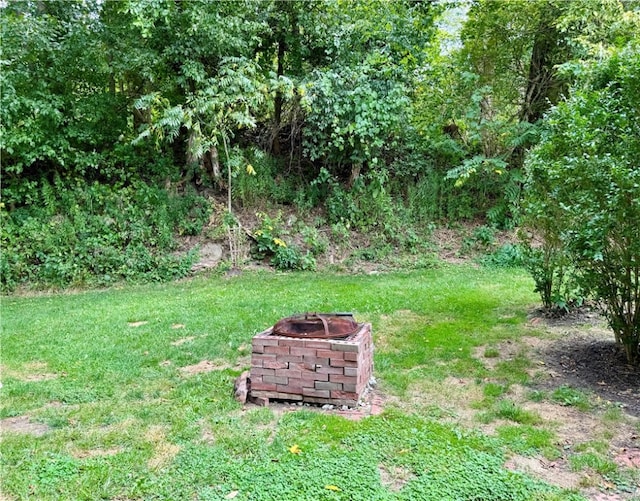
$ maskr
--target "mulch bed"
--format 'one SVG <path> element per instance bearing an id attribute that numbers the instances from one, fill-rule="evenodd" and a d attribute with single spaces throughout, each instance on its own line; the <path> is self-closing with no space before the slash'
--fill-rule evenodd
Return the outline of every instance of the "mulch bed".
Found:
<path id="1" fill-rule="evenodd" d="M 603 323 L 603 319 L 595 312 L 586 308 L 561 317 L 545 318 L 544 321 L 550 326 L 566 328 L 566 335 L 543 349 L 540 354 L 546 365 L 558 375 L 553 381 L 553 385 L 557 387 L 558 383 L 589 390 L 604 400 L 617 403 L 629 414 L 640 417 L 640 366 L 633 366 L 628 363 L 622 349 L 615 343 L 613 333 L 605 337 L 601 335 L 596 336 L 577 329 L 578 325 Z"/>

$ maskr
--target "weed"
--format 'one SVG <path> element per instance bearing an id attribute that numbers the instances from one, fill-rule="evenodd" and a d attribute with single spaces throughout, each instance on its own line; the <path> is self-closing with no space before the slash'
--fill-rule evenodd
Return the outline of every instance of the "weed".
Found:
<path id="1" fill-rule="evenodd" d="M 327 251 L 329 244 L 328 240 L 314 227 L 304 226 L 301 231 L 302 238 L 305 244 L 310 251 L 312 255 L 316 257 L 323 254 Z"/>
<path id="2" fill-rule="evenodd" d="M 498 401 L 489 411 L 483 413 L 478 416 L 481 422 L 488 423 L 496 419 L 504 419 L 526 425 L 532 425 L 540 423 L 540 417 L 535 413 L 526 410 L 512 401 L 507 399 Z"/>
<path id="3" fill-rule="evenodd" d="M 533 390 L 528 393 L 528 399 L 534 402 L 540 402 L 544 401 L 546 397 L 546 393 L 543 391 L 537 390 Z"/>
<path id="4" fill-rule="evenodd" d="M 529 425 L 519 425 L 517 426 L 501 426 L 496 429 L 498 435 L 514 452 L 524 455 L 533 455 L 551 449 L 554 436 L 552 432 L 544 429 L 540 429 Z"/>
<path id="5" fill-rule="evenodd" d="M 493 347 L 487 347 L 484 352 L 483 356 L 486 358 L 497 358 L 500 356 L 500 352 L 497 348 Z"/>
<path id="6" fill-rule="evenodd" d="M 575 407 L 582 411 L 587 411 L 592 407 L 588 396 L 585 392 L 564 385 L 554 390 L 551 395 L 551 399 L 563 405 Z"/>
<path id="7" fill-rule="evenodd" d="M 513 267 L 522 267 L 524 263 L 523 251 L 519 245 L 505 244 L 494 251 L 481 257 L 480 262 L 482 265 L 492 267 L 502 267 L 506 268 Z"/>
<path id="8" fill-rule="evenodd" d="M 139 182 L 129 186 L 78 183 L 72 184 L 57 178 L 53 185 L 43 181 L 40 191 L 45 207 L 27 206 L 10 212 L 0 211 L 2 222 L 2 256 L 0 256 L 1 286 L 3 290 L 10 290 L 22 284 L 38 287 L 64 287 L 89 284 L 107 285 L 122 281 L 158 281 L 181 277 L 187 274 L 195 258 L 195 253 L 180 256 L 170 254 L 175 247 L 174 235 L 194 235 L 200 233 L 209 216 L 210 206 L 207 200 L 193 193 L 176 196 L 164 190 Z"/>
<path id="9" fill-rule="evenodd" d="M 605 411 L 602 416 L 603 420 L 609 423 L 618 423 L 623 420 L 623 414 L 621 408 L 617 406 L 609 406 Z"/>
<path id="10" fill-rule="evenodd" d="M 488 383 L 484 385 L 483 392 L 486 397 L 499 397 L 508 391 L 508 386 L 495 383 Z"/>
<path id="11" fill-rule="evenodd" d="M 587 467 L 592 469 L 602 475 L 612 475 L 617 473 L 618 469 L 616 464 L 612 461 L 595 452 L 588 452 L 572 455 L 569 459 L 572 469 L 579 471 Z"/>

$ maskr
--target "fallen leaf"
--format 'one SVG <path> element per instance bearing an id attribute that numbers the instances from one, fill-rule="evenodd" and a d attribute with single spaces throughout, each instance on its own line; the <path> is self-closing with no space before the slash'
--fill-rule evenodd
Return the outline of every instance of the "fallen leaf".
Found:
<path id="1" fill-rule="evenodd" d="M 225 499 L 234 499 L 239 493 L 239 491 L 237 490 L 231 492 L 225 496 Z"/>
<path id="2" fill-rule="evenodd" d="M 290 453 L 295 454 L 300 454 L 302 451 L 298 445 L 296 444 L 295 444 L 288 449 Z"/>
<path id="3" fill-rule="evenodd" d="M 342 490 L 338 487 L 334 485 L 325 485 L 325 489 L 337 492 L 341 491 Z"/>
<path id="4" fill-rule="evenodd" d="M 183 324 L 172 324 L 171 327 L 173 329 L 181 329 L 185 327 L 185 325 Z"/>

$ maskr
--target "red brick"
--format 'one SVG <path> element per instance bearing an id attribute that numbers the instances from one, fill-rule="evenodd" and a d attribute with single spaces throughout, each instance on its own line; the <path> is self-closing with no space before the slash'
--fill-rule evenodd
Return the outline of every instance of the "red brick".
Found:
<path id="1" fill-rule="evenodd" d="M 324 382 L 320 381 L 316 381 L 315 384 L 315 389 L 318 390 L 342 390 L 342 384 L 340 383 Z"/>
<path id="2" fill-rule="evenodd" d="M 345 352 L 344 355 L 344 359 L 350 361 L 358 361 L 358 353 L 352 352 Z"/>
<path id="3" fill-rule="evenodd" d="M 259 391 L 255 392 L 255 396 L 262 398 L 271 399 L 291 400 L 295 400 L 299 401 L 302 400 L 302 395 L 299 395 L 274 391 Z"/>
<path id="4" fill-rule="evenodd" d="M 303 348 L 304 346 L 304 339 L 286 338 L 280 337 L 278 343 L 279 346 L 285 346 Z"/>
<path id="5" fill-rule="evenodd" d="M 347 367 L 354 368 L 358 366 L 358 363 L 353 361 L 349 361 L 340 359 L 332 359 L 334 358 L 330 359 L 330 366 L 339 367 Z"/>
<path id="6" fill-rule="evenodd" d="M 297 362 L 299 363 L 291 362 L 293 363 L 289 363 L 289 369 L 299 370 L 302 372 L 315 372 L 315 364 L 313 364 L 306 362 Z"/>
<path id="7" fill-rule="evenodd" d="M 278 340 L 270 337 L 259 337 L 257 336 L 253 338 L 252 343 L 253 347 L 260 346 L 277 346 L 278 344 Z"/>
<path id="8" fill-rule="evenodd" d="M 280 361 L 290 363 L 299 363 L 303 362 L 303 357 L 301 356 L 285 355 L 281 355 L 276 358 Z"/>
<path id="9" fill-rule="evenodd" d="M 306 402 L 313 403 L 317 403 L 321 404 L 328 403 L 336 403 L 333 401 L 328 397 L 324 398 L 320 398 L 308 396 L 304 396 L 303 400 Z"/>
<path id="10" fill-rule="evenodd" d="M 330 398 L 330 391 L 328 390 L 320 390 L 312 388 L 303 388 L 302 391 L 302 395 L 304 396 L 313 397 L 326 398 Z"/>
<path id="11" fill-rule="evenodd" d="M 358 394 L 353 392 L 348 392 L 337 390 L 333 390 L 329 393 L 331 394 L 331 398 L 340 399 L 352 399 L 357 400 L 358 398 Z"/>
<path id="12" fill-rule="evenodd" d="M 276 389 L 276 384 L 272 383 L 257 382 L 253 380 L 251 382 L 251 393 L 255 392 L 256 391 L 275 391 Z"/>
<path id="13" fill-rule="evenodd" d="M 248 400 L 252 403 L 259 406 L 268 406 L 269 404 L 269 399 L 265 397 L 261 397 L 253 395 L 249 395 Z"/>
<path id="14" fill-rule="evenodd" d="M 356 352 L 356 353 L 360 351 L 360 345 L 353 343 L 337 342 L 331 343 L 331 350 L 335 351 L 346 352 Z"/>
<path id="15" fill-rule="evenodd" d="M 357 378 L 353 376 L 346 376 L 342 374 L 333 374 L 329 375 L 329 382 L 341 383 L 356 384 L 357 380 Z"/>
<path id="16" fill-rule="evenodd" d="M 299 385 L 296 385 L 288 384 L 286 385 L 277 385 L 276 391 L 278 392 L 285 393 L 296 394 L 301 396 L 302 395 L 303 387 Z"/>
<path id="17" fill-rule="evenodd" d="M 276 369 L 275 372 L 275 376 L 278 377 L 284 377 L 300 379 L 301 377 L 301 371 L 292 370 L 288 369 Z"/>
<path id="18" fill-rule="evenodd" d="M 344 368 L 344 375 L 347 376 L 358 376 L 358 368 L 349 366 Z M 363 367 L 362 369 L 364 370 L 365 368 Z"/>
<path id="19" fill-rule="evenodd" d="M 305 363 L 309 363 L 314 365 L 315 367 L 320 366 L 325 366 L 329 365 L 329 359 L 325 357 L 309 356 L 304 356 L 303 359 Z"/>
<path id="20" fill-rule="evenodd" d="M 274 359 L 268 360 L 262 362 L 262 366 L 267 369 L 286 369 L 290 366 L 287 362 L 283 362 L 278 360 Z"/>
<path id="21" fill-rule="evenodd" d="M 343 374 L 343 368 L 341 367 L 330 367 L 322 366 L 324 367 L 319 367 L 316 369 L 316 373 L 323 374 Z"/>
<path id="22" fill-rule="evenodd" d="M 263 354 L 253 354 L 252 359 L 265 361 L 266 360 L 275 360 L 277 355 L 273 354 L 267 354 L 261 353 Z"/>
<path id="23" fill-rule="evenodd" d="M 290 354 L 293 355 L 303 356 L 307 355 L 314 356 L 316 355 L 316 351 L 317 350 L 308 348 L 295 346 L 290 348 Z"/>
<path id="24" fill-rule="evenodd" d="M 288 355 L 289 353 L 289 347 L 287 346 L 274 346 L 268 345 L 270 346 L 265 346 L 265 353 L 273 353 L 277 355 Z"/>
<path id="25" fill-rule="evenodd" d="M 251 373 L 252 377 L 255 376 L 263 376 L 267 375 L 270 376 L 274 376 L 275 374 L 275 370 L 273 369 L 257 368 L 255 367 L 251 369 Z"/>
<path id="26" fill-rule="evenodd" d="M 316 352 L 316 356 L 320 358 L 329 358 L 336 355 L 336 353 L 328 349 L 318 349 Z"/>
<path id="27" fill-rule="evenodd" d="M 316 381 L 328 381 L 329 377 L 329 374 L 314 373 L 302 372 L 301 374 L 301 378 L 304 382 L 308 382 L 312 383 Z"/>
<path id="28" fill-rule="evenodd" d="M 263 383 L 269 383 L 285 385 L 289 382 L 287 377 L 282 377 L 270 376 L 267 375 L 263 376 Z"/>
<path id="29" fill-rule="evenodd" d="M 330 344 L 328 341 L 308 340 L 304 342 L 304 346 L 308 348 L 321 349 L 330 349 Z"/>

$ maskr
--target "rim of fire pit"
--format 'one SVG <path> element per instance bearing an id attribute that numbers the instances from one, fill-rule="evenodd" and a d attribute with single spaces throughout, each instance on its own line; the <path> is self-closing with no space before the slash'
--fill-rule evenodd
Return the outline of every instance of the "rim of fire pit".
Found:
<path id="1" fill-rule="evenodd" d="M 277 322 L 272 329 L 272 334 L 282 336 L 296 338 L 337 339 L 346 338 L 356 333 L 362 324 L 357 323 L 351 313 L 330 313 L 326 314 L 320 313 L 305 313 L 284 318 Z"/>

